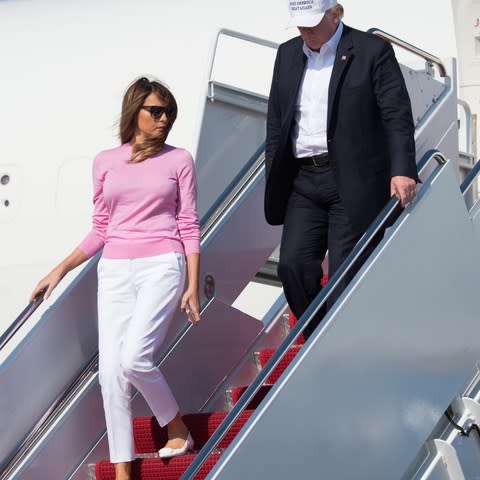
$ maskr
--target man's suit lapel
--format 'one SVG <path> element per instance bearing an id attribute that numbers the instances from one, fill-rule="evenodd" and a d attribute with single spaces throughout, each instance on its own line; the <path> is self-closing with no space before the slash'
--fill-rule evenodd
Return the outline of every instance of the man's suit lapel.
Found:
<path id="1" fill-rule="evenodd" d="M 354 46 L 353 44 L 351 28 L 345 25 L 344 24 L 344 29 L 338 46 L 330 80 L 328 96 L 328 109 L 327 130 L 330 126 L 334 107 L 334 102 L 337 94 L 337 90 L 345 70 L 352 60 L 354 55 Z"/>

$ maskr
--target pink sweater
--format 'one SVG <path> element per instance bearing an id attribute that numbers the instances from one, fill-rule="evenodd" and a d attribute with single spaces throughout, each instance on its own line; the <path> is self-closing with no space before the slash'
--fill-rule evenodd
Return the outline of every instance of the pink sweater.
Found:
<path id="1" fill-rule="evenodd" d="M 132 148 L 128 143 L 116 148 L 100 152 L 95 159 L 93 166 L 94 208 L 92 229 L 78 247 L 90 258 L 103 247 L 103 257 L 124 259 L 151 256 L 169 252 L 198 253 L 200 240 L 199 222 L 196 207 L 196 181 L 194 165 L 192 157 L 186 150 L 166 145 L 162 151 L 140 163 L 132 164 L 126 162 L 130 157 Z"/>

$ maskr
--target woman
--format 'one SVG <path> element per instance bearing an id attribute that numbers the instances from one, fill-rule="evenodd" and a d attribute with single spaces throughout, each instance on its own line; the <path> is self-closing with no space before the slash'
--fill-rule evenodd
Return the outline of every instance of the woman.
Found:
<path id="1" fill-rule="evenodd" d="M 168 442 L 158 453 L 164 458 L 183 454 L 193 448 L 193 441 L 180 415 L 178 406 L 164 378 L 154 363 L 154 355 L 164 339 L 181 296 L 185 281 L 185 257 L 188 276 L 188 285 L 179 305 L 192 323 L 199 322 L 199 225 L 196 207 L 196 182 L 193 159 L 186 150 L 167 145 L 165 141 L 177 115 L 177 104 L 171 92 L 159 82 L 140 77 L 128 88 L 123 99 L 120 127 L 121 146 L 101 152 L 95 159 L 93 167 L 94 209 L 92 230 L 74 251 L 37 284 L 31 298 L 43 293 L 45 299 L 67 273 L 104 248 L 98 268 L 99 379 L 102 390 L 111 461 L 115 466 L 117 480 L 130 480 L 130 463 L 135 457 L 133 440 L 130 389 L 131 384 L 144 396 L 161 426 L 168 426 Z"/>

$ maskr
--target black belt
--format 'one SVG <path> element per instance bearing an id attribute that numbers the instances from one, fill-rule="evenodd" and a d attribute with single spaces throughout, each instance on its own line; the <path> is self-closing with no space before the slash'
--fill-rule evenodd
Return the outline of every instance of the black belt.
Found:
<path id="1" fill-rule="evenodd" d="M 328 153 L 322 153 L 322 154 L 310 156 L 308 157 L 297 158 L 297 161 L 301 164 L 299 165 L 312 166 L 320 167 L 323 166 L 328 165 L 329 163 Z"/>

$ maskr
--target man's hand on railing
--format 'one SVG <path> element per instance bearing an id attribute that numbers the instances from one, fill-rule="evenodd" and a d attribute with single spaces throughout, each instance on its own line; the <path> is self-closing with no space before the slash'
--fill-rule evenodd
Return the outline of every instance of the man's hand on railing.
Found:
<path id="1" fill-rule="evenodd" d="M 404 207 L 409 203 L 415 199 L 416 193 L 416 181 L 411 178 L 403 176 L 395 176 L 391 178 L 390 191 L 391 189 L 391 196 L 395 195 L 400 201 L 402 207 Z"/>

